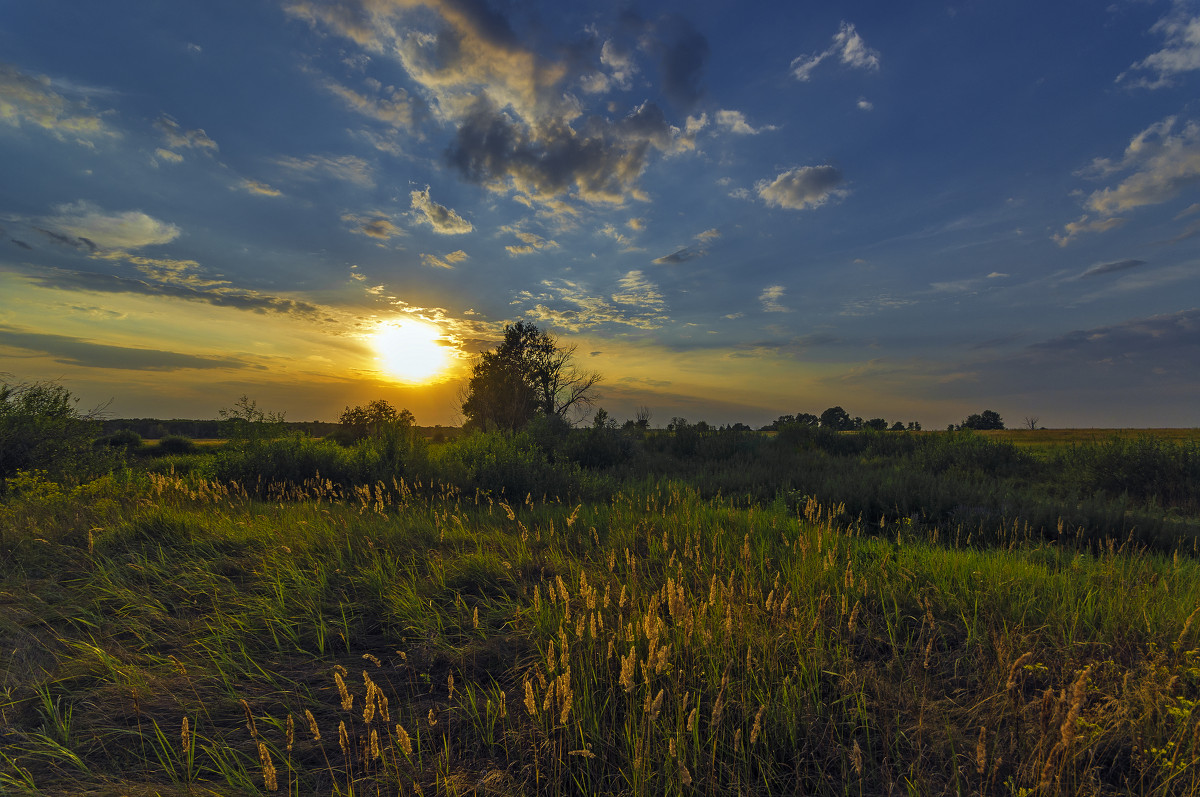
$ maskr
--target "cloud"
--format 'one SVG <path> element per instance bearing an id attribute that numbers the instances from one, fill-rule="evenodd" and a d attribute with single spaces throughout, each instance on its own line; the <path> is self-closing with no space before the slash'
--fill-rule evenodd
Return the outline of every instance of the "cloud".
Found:
<path id="1" fill-rule="evenodd" d="M 342 216 L 342 221 L 352 225 L 352 231 L 382 241 L 386 241 L 392 238 L 405 235 L 405 231 L 393 224 L 391 220 L 385 213 L 371 213 L 364 216 L 349 213 Z"/>
<path id="2" fill-rule="evenodd" d="M 360 114 L 395 127 L 408 128 L 412 126 L 414 117 L 413 102 L 407 92 L 402 88 L 396 88 L 392 86 L 379 87 L 384 96 L 376 97 L 368 97 L 338 83 L 332 80 L 322 82 L 326 89 L 344 101 L 348 107 Z"/>
<path id="3" fill-rule="evenodd" d="M 86 244 L 89 248 L 122 249 L 135 249 L 152 245 L 164 244 L 176 239 L 182 233 L 178 226 L 157 220 L 140 211 L 106 212 L 93 203 L 86 201 L 80 201 L 76 203 L 56 206 L 56 215 L 44 218 L 41 222 L 53 231 Z"/>
<path id="4" fill-rule="evenodd" d="M 1131 65 L 1129 70 L 1117 76 L 1117 82 L 1127 82 L 1130 86 L 1154 89 L 1172 85 L 1175 77 L 1184 73 L 1200 70 L 1200 14 L 1190 14 L 1191 5 L 1177 0 L 1171 13 L 1161 19 L 1151 27 L 1150 32 L 1164 36 L 1164 45 L 1162 49 Z M 1152 72 L 1152 77 L 1133 75 L 1143 72 Z"/>
<path id="5" fill-rule="evenodd" d="M 683 128 L 671 124 L 657 104 L 645 102 L 623 118 L 585 113 L 570 87 L 580 85 L 589 93 L 626 85 L 637 72 L 633 50 L 610 39 L 599 48 L 599 68 L 582 58 L 576 45 L 548 51 L 568 54 L 556 61 L 521 44 L 505 14 L 483 3 L 435 0 L 413 3 L 385 0 L 293 0 L 285 6 L 289 14 L 349 38 L 369 52 L 396 59 L 429 104 L 429 116 L 456 130 L 446 154 L 447 161 L 463 178 L 497 192 L 511 192 L 528 204 L 536 203 L 552 215 L 570 212 L 563 199 L 618 205 L 647 198 L 636 183 L 653 153 L 671 155 L 694 149 L 696 134 L 706 118 L 689 119 Z M 669 16 L 648 24 L 629 16 L 624 32 L 635 35 L 639 49 L 658 58 L 664 95 L 677 107 L 690 108 L 701 95 L 700 76 L 707 54 L 708 43 L 685 19 Z M 363 96 L 338 87 L 336 92 L 355 107 L 374 114 Z M 397 99 L 394 119 L 403 119 Z"/>
<path id="6" fill-rule="evenodd" d="M 1052 239 L 1061 246 L 1065 247 L 1081 234 L 1092 232 L 1103 232 L 1115 229 L 1125 224 L 1126 220 L 1121 218 L 1098 219 L 1092 220 L 1087 214 L 1076 221 L 1067 223 L 1064 227 L 1064 233 L 1052 235 Z"/>
<path id="7" fill-rule="evenodd" d="M 720 237 L 721 233 L 717 228 L 710 228 L 696 235 L 696 239 L 702 242 L 707 242 Z"/>
<path id="8" fill-rule="evenodd" d="M 871 111 L 874 107 L 873 103 L 868 100 L 864 98 L 860 97 L 857 102 L 857 106 L 860 110 L 867 111 Z"/>
<path id="9" fill-rule="evenodd" d="M 502 230 L 512 232 L 523 243 L 519 245 L 509 245 L 504 248 L 512 256 L 527 254 L 547 248 L 556 248 L 560 245 L 556 241 L 545 239 L 533 233 L 521 231 L 506 227 Z"/>
<path id="10" fill-rule="evenodd" d="M 1098 159 L 1079 173 L 1084 176 L 1107 176 L 1122 172 L 1132 172 L 1115 187 L 1100 189 L 1089 195 L 1086 204 L 1089 209 L 1104 216 L 1110 216 L 1142 206 L 1160 204 L 1175 198 L 1183 190 L 1200 182 L 1200 124 L 1190 120 L 1175 133 L 1177 118 L 1170 116 L 1140 132 L 1132 138 L 1120 160 Z"/>
<path id="11" fill-rule="evenodd" d="M 759 297 L 764 312 L 790 312 L 790 309 L 782 305 L 779 301 L 783 296 L 785 292 L 785 287 L 778 285 L 773 285 L 765 288 Z"/>
<path id="12" fill-rule="evenodd" d="M 440 257 L 429 254 L 421 254 L 421 261 L 425 266 L 447 269 L 453 269 L 455 264 L 468 258 L 469 256 L 464 250 L 457 250 Z"/>
<path id="13" fill-rule="evenodd" d="M 843 64 L 851 68 L 867 70 L 879 70 L 880 52 L 867 46 L 853 24 L 843 21 L 828 48 L 820 53 L 799 56 L 791 62 L 790 67 L 793 76 L 798 80 L 806 82 L 810 80 L 813 72 L 822 62 L 831 57 L 836 57 Z"/>
<path id="14" fill-rule="evenodd" d="M 306 158 L 286 157 L 278 159 L 277 163 L 297 176 L 307 179 L 316 179 L 322 176 L 350 182 L 363 187 L 374 187 L 374 179 L 371 167 L 364 159 L 352 155 L 338 156 L 311 155 Z"/>
<path id="15" fill-rule="evenodd" d="M 183 149 L 195 150 L 207 155 L 211 155 L 217 152 L 219 148 L 216 142 L 211 139 L 203 129 L 188 130 L 183 128 L 171 116 L 163 115 L 156 121 L 155 126 L 160 132 L 169 146 L 174 150 Z"/>
<path id="16" fill-rule="evenodd" d="M 445 235 L 465 234 L 473 231 L 473 225 L 451 209 L 432 201 L 430 197 L 430 187 L 426 186 L 424 191 L 411 191 L 411 207 L 417 214 L 417 219 L 429 224 L 435 232 Z"/>
<path id="17" fill-rule="evenodd" d="M 529 126 L 498 107 L 487 97 L 482 95 L 462 122 L 446 155 L 450 164 L 465 179 L 497 192 L 514 191 L 542 203 L 567 194 L 591 203 L 623 204 L 628 198 L 646 198 L 636 187 L 653 149 L 670 154 L 694 149 L 694 134 L 688 134 L 669 124 L 659 106 L 647 101 L 614 123 L 594 116 L 581 121 L 578 130 L 558 119 Z"/>
<path id="18" fill-rule="evenodd" d="M 0 121 L 14 127 L 29 124 L 50 132 L 60 139 L 71 137 L 83 143 L 97 137 L 118 137 L 119 133 L 105 122 L 102 114 L 91 110 L 86 94 L 77 87 L 69 87 L 59 91 L 52 79 L 44 75 L 32 75 L 21 71 L 12 65 L 0 63 Z M 84 95 L 70 98 L 67 94 Z"/>
<path id="19" fill-rule="evenodd" d="M 49 268 L 24 276 L 28 281 L 40 287 L 62 290 L 128 294 L 173 298 L 250 311 L 301 315 L 309 318 L 318 315 L 321 309 L 310 303 L 262 294 L 255 291 L 235 289 L 222 282 L 215 287 L 196 287 L 171 281 L 129 279 L 113 275 L 53 268 Z"/>
<path id="20" fill-rule="evenodd" d="M 1194 364 L 1200 361 L 1200 309 L 1193 308 L 1177 312 L 1130 320 L 1109 326 L 1077 331 L 1028 347 L 1025 357 L 1040 362 L 1068 362 L 1110 365 L 1121 363 L 1147 369 L 1153 364 L 1194 375 Z"/>
<path id="21" fill-rule="evenodd" d="M 254 194 L 273 197 L 281 196 L 282 192 L 265 183 L 253 179 L 245 178 L 236 183 L 233 188 L 245 191 Z"/>
<path id="22" fill-rule="evenodd" d="M 660 311 L 665 308 L 664 298 L 656 284 L 647 279 L 643 272 L 639 270 L 631 270 L 619 280 L 620 290 L 612 294 L 612 300 L 619 304 L 640 306 L 651 310 Z"/>
<path id="23" fill-rule="evenodd" d="M 743 113 L 735 110 L 718 110 L 716 113 L 715 122 L 717 126 L 729 132 L 740 135 L 755 135 L 764 131 L 772 131 L 778 129 L 773 125 L 768 125 L 757 128 L 757 129 L 748 124 Z"/>
<path id="24" fill-rule="evenodd" d="M 573 332 L 577 332 L 610 324 L 618 324 L 644 330 L 659 329 L 669 318 L 665 315 L 657 288 L 638 272 L 629 272 L 619 282 L 620 290 L 614 292 L 613 299 L 617 306 L 601 297 L 595 296 L 582 284 L 567 280 L 546 280 L 541 283 L 544 290 L 539 295 L 523 290 L 515 296 L 514 304 L 536 304 L 524 312 L 527 317 Z M 618 300 L 618 295 L 631 301 Z"/>
<path id="25" fill-rule="evenodd" d="M 835 187 L 844 181 L 841 172 L 832 166 L 807 166 L 792 169 L 781 173 L 772 180 L 758 180 L 755 185 L 755 190 L 768 206 L 799 210 L 818 207 L 826 203 L 829 199 L 844 196 L 848 191 Z"/>
<path id="26" fill-rule="evenodd" d="M 1092 277 L 1127 270 L 1145 265 L 1147 261 L 1132 259 L 1097 264 L 1088 268 L 1078 275 L 1080 279 Z"/>
<path id="27" fill-rule="evenodd" d="M 67 365 L 106 369 L 155 371 L 174 371 L 188 369 L 245 368 L 249 365 L 241 360 L 225 357 L 202 356 L 167 351 L 98 344 L 79 338 L 60 335 L 25 332 L 13 327 L 0 325 L 0 345 L 49 355 L 54 362 Z"/>
<path id="28" fill-rule="evenodd" d="M 708 252 L 703 249 L 691 247 L 685 247 L 672 253 L 660 257 L 653 260 L 652 263 L 659 265 L 682 263 L 705 256 Z"/>
<path id="29" fill-rule="evenodd" d="M 651 44 L 650 49 L 658 54 L 664 92 L 673 104 L 689 111 L 704 94 L 700 84 L 702 72 L 709 53 L 709 46 L 706 38 L 686 19 L 677 15 L 665 16 L 653 29 L 658 38 Z"/>
<path id="30" fill-rule="evenodd" d="M 155 151 L 155 155 L 158 159 L 172 163 L 180 163 L 185 159 L 180 155 L 172 151 L 161 148 L 157 148 Z"/>

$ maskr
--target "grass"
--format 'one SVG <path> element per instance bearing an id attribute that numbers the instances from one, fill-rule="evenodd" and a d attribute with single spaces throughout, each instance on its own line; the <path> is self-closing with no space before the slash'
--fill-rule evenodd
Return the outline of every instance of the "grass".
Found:
<path id="1" fill-rule="evenodd" d="M 647 794 L 1200 794 L 1200 569 L 1190 549 L 1155 552 L 1115 538 L 1084 547 L 1015 530 L 987 541 L 901 521 L 864 524 L 816 501 L 738 502 L 665 481 L 645 482 L 595 502 L 504 501 L 450 487 L 338 490 L 313 484 L 283 500 L 263 500 L 196 475 L 126 473 L 70 490 L 32 479 L 0 508 L 0 793 L 238 794 L 582 793 Z"/>

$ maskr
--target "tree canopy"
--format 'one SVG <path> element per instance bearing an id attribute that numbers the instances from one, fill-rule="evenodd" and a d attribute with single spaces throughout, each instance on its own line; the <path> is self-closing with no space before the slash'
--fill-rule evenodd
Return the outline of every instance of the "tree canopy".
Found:
<path id="1" fill-rule="evenodd" d="M 493 350 L 483 353 L 473 367 L 462 404 L 462 412 L 468 425 L 478 428 L 517 430 L 537 416 L 556 416 L 568 420 L 590 407 L 596 398 L 595 389 L 601 378 L 600 373 L 582 370 L 574 364 L 575 345 L 562 345 L 553 335 L 528 322 L 521 321 L 506 326 L 503 341 Z"/>
<path id="2" fill-rule="evenodd" d="M 1006 428 L 1000 415 L 994 411 L 990 410 L 986 410 L 979 414 L 973 414 L 968 416 L 961 425 L 961 428 L 973 430 L 1001 430 Z"/>

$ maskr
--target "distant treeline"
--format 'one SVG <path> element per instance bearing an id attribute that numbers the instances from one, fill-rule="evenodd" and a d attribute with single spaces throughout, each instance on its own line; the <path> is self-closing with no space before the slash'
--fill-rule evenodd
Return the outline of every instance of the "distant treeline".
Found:
<path id="1" fill-rule="evenodd" d="M 217 439 L 227 436 L 222 432 L 224 422 L 218 419 L 187 419 L 124 418 L 101 420 L 100 436 L 106 436 L 122 431 L 131 431 L 146 439 L 155 440 L 170 436 L 179 436 L 194 439 Z M 310 421 L 306 422 L 285 422 L 282 426 L 289 432 L 298 432 L 313 437 L 327 437 L 340 428 L 340 424 L 335 422 Z M 459 432 L 458 427 L 446 427 L 438 425 L 429 427 L 413 427 L 420 435 L 431 439 L 453 439 Z"/>

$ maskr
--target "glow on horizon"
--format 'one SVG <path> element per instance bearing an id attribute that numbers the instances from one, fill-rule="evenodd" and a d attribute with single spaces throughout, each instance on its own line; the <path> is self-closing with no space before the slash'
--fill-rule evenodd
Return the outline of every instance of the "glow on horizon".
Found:
<path id="1" fill-rule="evenodd" d="M 376 359 L 382 372 L 395 380 L 411 384 L 425 384 L 448 372 L 453 362 L 449 350 L 442 342 L 444 332 L 432 324 L 416 320 L 407 319 L 382 322 L 370 338 L 377 355 Z"/>

